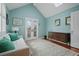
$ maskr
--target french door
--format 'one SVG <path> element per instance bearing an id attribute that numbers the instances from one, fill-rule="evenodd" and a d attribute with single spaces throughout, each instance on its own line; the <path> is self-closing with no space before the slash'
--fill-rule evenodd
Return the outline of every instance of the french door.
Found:
<path id="1" fill-rule="evenodd" d="M 26 37 L 27 40 L 36 39 L 38 38 L 38 23 L 36 19 L 28 18 L 27 17 L 28 20 L 26 22 L 26 30 L 25 30 L 27 37 L 26 35 L 27 39 Z"/>

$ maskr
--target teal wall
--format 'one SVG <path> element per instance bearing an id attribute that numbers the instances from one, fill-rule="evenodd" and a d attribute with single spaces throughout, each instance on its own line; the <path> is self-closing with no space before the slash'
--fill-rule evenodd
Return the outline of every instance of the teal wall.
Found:
<path id="1" fill-rule="evenodd" d="M 43 37 L 46 33 L 46 25 L 45 21 L 46 23 L 44 16 L 35 8 L 36 7 L 32 5 L 34 4 L 29 4 L 24 6 L 23 6 L 19 8 L 9 11 L 9 20 L 8 31 L 11 31 L 12 25 L 13 27 L 12 22 L 12 17 L 18 17 L 22 18 L 25 17 L 29 17 L 37 19 L 39 23 L 39 24 L 38 28 L 39 26 L 38 30 L 38 35 L 39 37 Z M 20 28 L 25 28 L 23 26 Z M 22 29 L 22 31 L 23 31 L 23 30 Z"/>
<path id="2" fill-rule="evenodd" d="M 70 33 L 70 25 L 66 25 L 65 22 L 65 17 L 70 16 L 71 15 L 71 11 L 72 12 L 79 10 L 79 6 L 75 6 L 77 7 L 74 7 L 62 12 L 50 17 L 48 17 L 46 21 L 47 21 L 47 35 L 49 31 L 50 32 L 57 32 Z M 60 19 L 60 26 L 57 26 L 55 25 L 55 21 L 56 19 Z"/>
<path id="3" fill-rule="evenodd" d="M 12 17 L 21 17 L 19 18 L 24 17 L 31 17 L 37 19 L 38 19 L 39 23 L 39 24 L 38 28 L 39 27 L 38 31 L 38 35 L 39 37 L 43 37 L 45 35 L 49 33 L 47 32 L 59 32 L 70 33 L 70 25 L 66 25 L 65 22 L 65 17 L 70 16 L 71 12 L 73 12 L 79 10 L 79 6 L 74 7 L 64 11 L 55 15 L 51 16 L 47 18 L 44 18 L 44 17 L 38 10 L 35 6 L 32 5 L 34 4 L 30 4 L 23 6 L 19 8 L 12 10 L 8 12 L 9 14 L 9 25 L 7 27 L 9 32 L 10 30 L 11 32 L 12 25 L 13 27 L 12 22 Z M 56 18 L 57 19 L 60 19 L 61 22 L 59 23 L 61 23 L 60 26 L 56 26 L 55 23 Z M 23 26 L 20 28 L 25 28 Z M 21 30 L 23 31 L 25 30 Z M 21 32 L 23 33 L 25 32 Z M 24 22 L 24 21 L 23 20 L 23 22 Z"/>

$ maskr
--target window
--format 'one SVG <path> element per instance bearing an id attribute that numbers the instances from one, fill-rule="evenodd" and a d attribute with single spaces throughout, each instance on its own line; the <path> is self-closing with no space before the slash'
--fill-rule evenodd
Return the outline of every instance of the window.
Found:
<path id="1" fill-rule="evenodd" d="M 64 3 L 54 3 L 54 6 L 57 7 L 58 7 Z"/>
<path id="2" fill-rule="evenodd" d="M 0 4 L 0 9 L 1 7 L 0 12 L 0 35 L 3 34 L 7 33 L 6 32 L 6 16 L 5 5 L 4 4 Z"/>
<path id="3" fill-rule="evenodd" d="M 1 32 L 1 15 L 0 17 L 0 34 Z"/>
<path id="4" fill-rule="evenodd" d="M 2 20 L 1 23 L 1 30 L 2 32 L 6 32 L 6 19 L 2 17 L 1 20 Z"/>

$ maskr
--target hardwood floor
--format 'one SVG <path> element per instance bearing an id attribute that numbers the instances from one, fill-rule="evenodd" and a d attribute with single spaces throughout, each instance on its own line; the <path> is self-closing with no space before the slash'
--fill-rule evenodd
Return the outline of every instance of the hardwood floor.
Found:
<path id="1" fill-rule="evenodd" d="M 75 48 L 71 46 L 58 41 L 52 40 L 47 40 L 52 42 L 56 44 L 57 44 L 66 48 L 74 51 L 78 53 L 79 53 L 79 49 L 77 48 Z"/>
<path id="2" fill-rule="evenodd" d="M 69 45 L 61 43 L 51 40 L 48 40 L 54 43 L 64 47 L 68 49 L 72 49 L 71 48 Z"/>

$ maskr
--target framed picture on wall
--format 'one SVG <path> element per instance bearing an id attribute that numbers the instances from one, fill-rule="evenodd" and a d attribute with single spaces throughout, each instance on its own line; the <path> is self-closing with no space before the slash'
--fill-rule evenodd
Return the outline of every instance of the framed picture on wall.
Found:
<path id="1" fill-rule="evenodd" d="M 13 17 L 13 24 L 14 26 L 18 26 L 22 25 L 22 19 L 17 17 Z"/>
<path id="2" fill-rule="evenodd" d="M 60 26 L 60 19 L 56 19 L 55 21 L 55 25 L 58 26 Z"/>
<path id="3" fill-rule="evenodd" d="M 65 23 L 66 25 L 70 25 L 71 17 L 69 16 L 67 17 L 65 17 Z"/>

